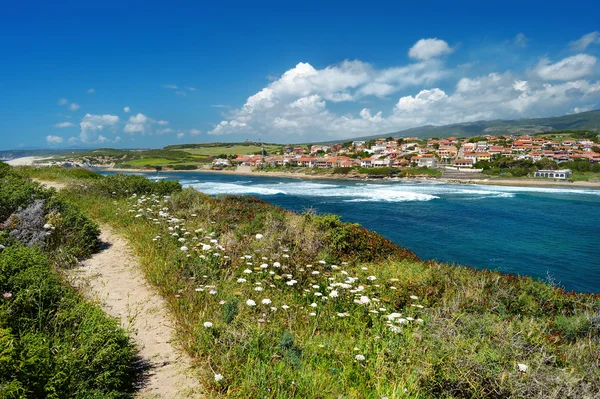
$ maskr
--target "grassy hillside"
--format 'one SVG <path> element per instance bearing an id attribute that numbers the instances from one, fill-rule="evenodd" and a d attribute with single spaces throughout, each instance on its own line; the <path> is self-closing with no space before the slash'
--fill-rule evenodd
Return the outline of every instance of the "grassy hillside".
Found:
<path id="1" fill-rule="evenodd" d="M 555 117 L 509 120 L 480 121 L 439 126 L 428 125 L 404 130 L 387 134 L 373 135 L 346 139 L 343 141 L 354 140 L 368 140 L 391 136 L 396 137 L 416 137 L 423 138 L 440 137 L 440 138 L 453 136 L 462 137 L 469 137 L 487 134 L 497 135 L 502 134 L 515 134 L 513 133 L 531 134 L 541 132 L 547 132 L 555 130 L 592 130 L 600 132 L 600 110 L 596 110 L 575 114 Z M 326 142 L 331 143 L 339 142 L 341 140 Z"/>
<path id="2" fill-rule="evenodd" d="M 132 247 L 142 260 L 145 276 L 163 295 L 177 321 L 177 337 L 203 370 L 202 381 L 208 397 L 266 398 L 382 398 L 595 397 L 600 390 L 600 296 L 569 293 L 553 286 L 527 278 L 419 260 L 414 254 L 357 225 L 344 223 L 333 215 L 295 214 L 250 197 L 209 196 L 190 190 L 171 193 L 153 189 L 156 183 L 146 183 L 145 195 L 130 195 L 144 178 L 119 176 L 81 180 L 70 171 L 60 178 L 78 183 L 61 195 L 85 208 L 97 219 L 109 223 L 129 239 Z"/>

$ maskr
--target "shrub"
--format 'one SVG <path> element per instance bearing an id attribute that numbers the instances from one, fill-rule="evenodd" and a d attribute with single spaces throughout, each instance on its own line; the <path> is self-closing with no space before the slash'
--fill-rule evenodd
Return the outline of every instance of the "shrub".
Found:
<path id="1" fill-rule="evenodd" d="M 182 170 L 195 170 L 197 169 L 197 165 L 189 164 L 184 164 L 180 165 L 173 165 L 173 170 L 177 170 L 175 171 Z"/>
<path id="2" fill-rule="evenodd" d="M 48 258 L 37 249 L 20 246 L 12 246 L 0 251 L 0 292 L 8 292 L 12 296 L 0 298 L 0 397 L 47 397 L 52 398 L 69 397 L 75 394 L 79 397 L 126 397 L 132 392 L 135 375 L 133 364 L 135 352 L 124 331 L 117 327 L 116 321 L 107 317 L 99 308 L 82 300 L 74 290 L 63 286 L 58 276 L 52 272 Z"/>
<path id="3" fill-rule="evenodd" d="M 36 200 L 26 208 L 18 211 L 11 215 L 6 225 L 10 230 L 9 236 L 28 246 L 43 246 L 49 232 L 44 227 L 45 224 L 44 211 L 45 200 Z"/>
<path id="4" fill-rule="evenodd" d="M 178 181 L 169 181 L 165 180 L 151 181 L 142 176 L 117 174 L 105 176 L 104 178 L 89 182 L 78 187 L 79 192 L 86 194 L 91 194 L 106 197 L 123 198 L 135 194 L 145 194 L 168 195 L 182 190 L 181 186 Z"/>
<path id="5" fill-rule="evenodd" d="M 98 249 L 100 230 L 97 224 L 83 213 L 80 209 L 65 199 L 61 198 L 50 198 L 46 204 L 47 222 L 54 228 L 47 240 L 47 250 L 55 252 L 60 249 L 78 258 L 89 256 Z"/>
<path id="6" fill-rule="evenodd" d="M 45 199 L 51 196 L 51 192 L 42 188 L 38 183 L 28 181 L 11 173 L 7 173 L 4 177 L 0 179 L 0 223 L 6 221 L 10 215 L 22 207 L 24 208 L 28 206 L 37 199 Z"/>

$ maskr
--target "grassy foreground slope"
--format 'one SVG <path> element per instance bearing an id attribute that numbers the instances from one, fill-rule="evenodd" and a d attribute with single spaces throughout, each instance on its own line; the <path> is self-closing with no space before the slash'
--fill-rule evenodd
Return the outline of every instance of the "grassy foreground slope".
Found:
<path id="1" fill-rule="evenodd" d="M 98 306 L 85 301 L 62 277 L 63 269 L 73 266 L 76 259 L 89 256 L 98 246 L 98 226 L 70 202 L 57 197 L 54 190 L 49 190 L 16 174 L 6 164 L 0 163 L 0 398 L 85 398 L 96 397 L 111 398 L 132 397 L 136 374 L 135 364 L 135 351 L 126 334 L 113 319 L 106 316 Z"/>
<path id="2" fill-rule="evenodd" d="M 167 183 L 150 183 L 141 176 L 113 176 L 73 180 L 72 188 L 60 194 L 88 210 L 96 218 L 110 224 L 127 237 L 142 260 L 146 276 L 163 294 L 178 322 L 177 336 L 203 371 L 203 384 L 210 397 L 327 398 L 562 397 L 594 398 L 600 390 L 600 296 L 570 293 L 531 279 L 419 260 L 414 254 L 359 226 L 340 222 L 336 216 L 291 213 L 252 197 L 209 196 L 190 190 L 165 190 Z M 43 175 L 44 171 L 26 170 L 30 176 Z M 59 178 L 69 180 L 71 172 L 66 172 Z"/>

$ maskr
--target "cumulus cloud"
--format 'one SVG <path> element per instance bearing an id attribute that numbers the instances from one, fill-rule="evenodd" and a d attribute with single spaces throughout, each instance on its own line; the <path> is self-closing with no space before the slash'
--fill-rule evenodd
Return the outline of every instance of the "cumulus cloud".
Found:
<path id="1" fill-rule="evenodd" d="M 131 112 L 131 108 L 129 106 L 125 106 L 127 107 L 123 107 L 125 108 L 123 109 L 125 113 L 129 113 Z"/>
<path id="2" fill-rule="evenodd" d="M 73 123 L 69 122 L 61 122 L 54 125 L 54 127 L 58 128 L 63 128 L 72 127 L 76 126 Z"/>
<path id="3" fill-rule="evenodd" d="M 534 71 L 541 79 L 548 80 L 557 80 L 566 81 L 578 79 L 591 75 L 597 60 L 596 57 L 586 54 L 577 54 L 577 55 L 562 59 L 562 60 L 552 64 L 550 60 L 546 58 L 542 59 L 535 68 Z"/>
<path id="4" fill-rule="evenodd" d="M 168 121 L 162 120 L 157 121 L 141 113 L 137 113 L 139 114 L 130 117 L 128 121 L 123 130 L 124 132 L 132 134 L 138 133 L 147 134 L 151 134 L 153 129 L 153 125 L 157 124 L 163 126 L 168 124 Z M 166 134 L 170 129 L 162 129 L 161 132 Z"/>
<path id="5" fill-rule="evenodd" d="M 442 88 L 432 83 L 449 74 L 436 60 L 383 70 L 379 70 L 359 61 L 352 61 L 318 70 L 307 64 L 301 63 L 255 94 L 250 96 L 242 107 L 232 111 L 208 133 L 214 135 L 237 134 L 242 137 L 252 134 L 279 140 L 287 136 L 293 141 L 303 136 L 307 139 L 340 138 L 371 134 L 381 134 L 427 124 L 439 125 L 490 119 L 532 117 L 563 113 L 579 105 L 594 103 L 600 100 L 600 83 L 581 79 L 587 72 L 581 72 L 581 66 L 591 62 L 587 57 L 561 60 L 555 64 L 542 60 L 529 80 L 527 73 L 515 74 L 509 72 L 459 78 L 453 88 Z M 355 111 L 333 112 L 331 107 L 337 98 L 333 93 L 343 93 L 348 96 L 346 109 L 366 96 L 391 96 L 400 86 L 409 92 L 399 97 L 395 104 L 381 110 L 362 107 Z M 571 72 L 572 64 L 578 64 L 580 68 L 576 73 Z M 330 79 L 326 82 L 321 81 L 321 73 L 326 73 Z M 548 81 L 559 81 L 554 85 Z M 574 79 L 560 81 L 568 77 Z M 423 85 L 430 86 L 422 90 Z"/>
<path id="6" fill-rule="evenodd" d="M 393 94 L 404 88 L 424 84 L 434 83 L 448 73 L 439 61 L 433 60 L 379 70 L 362 61 L 354 60 L 344 62 L 318 70 L 308 63 L 299 63 L 293 68 L 287 71 L 279 78 L 255 94 L 250 96 L 241 108 L 230 112 L 227 119 L 216 125 L 208 134 L 227 134 L 233 132 L 252 131 L 255 124 L 271 123 L 274 130 L 287 130 L 292 127 L 304 131 L 303 126 L 310 126 L 315 115 L 325 119 L 334 117 L 326 110 L 326 103 L 354 102 L 369 95 L 381 97 Z"/>
<path id="7" fill-rule="evenodd" d="M 83 143 L 93 143 L 98 142 L 99 139 L 98 132 L 110 127 L 114 127 L 119 121 L 119 117 L 114 115 L 107 114 L 101 115 L 94 115 L 89 113 L 85 115 L 80 124 L 81 131 L 78 139 Z"/>
<path id="8" fill-rule="evenodd" d="M 452 53 L 454 50 L 450 47 L 446 41 L 435 38 L 430 38 L 428 39 L 421 39 L 414 44 L 409 50 L 409 57 L 420 60 L 428 60 L 432 58 Z"/>
<path id="9" fill-rule="evenodd" d="M 70 103 L 69 109 L 72 111 L 78 111 L 76 110 L 80 109 L 80 105 L 76 104 L 77 103 L 72 103 L 71 105 Z"/>
<path id="10" fill-rule="evenodd" d="M 570 42 L 570 47 L 577 51 L 583 51 L 589 46 L 593 44 L 600 44 L 600 31 L 596 31 L 583 35 L 580 39 Z"/>
<path id="11" fill-rule="evenodd" d="M 61 144 L 64 140 L 63 138 L 59 136 L 49 135 L 45 137 L 48 144 Z"/>

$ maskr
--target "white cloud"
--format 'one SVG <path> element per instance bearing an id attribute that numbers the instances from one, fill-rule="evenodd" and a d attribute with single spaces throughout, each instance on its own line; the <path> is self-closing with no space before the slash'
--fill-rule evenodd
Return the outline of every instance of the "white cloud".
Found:
<path id="1" fill-rule="evenodd" d="M 58 100 L 58 104 L 60 105 L 64 105 L 68 104 L 68 100 L 66 98 L 62 98 Z"/>
<path id="2" fill-rule="evenodd" d="M 420 60 L 428 60 L 432 58 L 452 53 L 454 50 L 449 46 L 446 41 L 435 38 L 431 38 L 427 39 L 421 39 L 414 44 L 409 51 L 409 57 L 414 58 Z"/>
<path id="3" fill-rule="evenodd" d="M 584 51 L 589 45 L 596 44 L 600 44 L 600 31 L 595 31 L 584 35 L 579 39 L 575 41 L 570 42 L 570 47 L 577 51 Z"/>
<path id="4" fill-rule="evenodd" d="M 58 128 L 63 128 L 72 127 L 76 126 L 73 123 L 69 122 L 61 122 L 54 125 L 54 127 Z"/>
<path id="5" fill-rule="evenodd" d="M 129 113 L 131 112 L 131 108 L 129 106 L 125 106 L 127 107 L 123 107 L 125 108 L 123 109 L 125 113 Z"/>
<path id="6" fill-rule="evenodd" d="M 228 105 L 218 104 L 213 104 L 215 105 L 211 105 L 211 107 L 216 108 L 229 108 L 229 106 Z"/>
<path id="7" fill-rule="evenodd" d="M 162 85 L 163 88 L 172 89 L 176 90 L 177 88 L 178 90 L 178 86 L 177 86 L 173 84 L 166 84 Z"/>
<path id="8" fill-rule="evenodd" d="M 149 128 L 150 122 L 149 118 L 143 114 L 139 113 L 136 115 L 130 117 L 128 122 L 123 130 L 124 132 L 129 133 L 134 133 L 145 132 Z"/>
<path id="9" fill-rule="evenodd" d="M 182 97 L 186 97 L 187 95 L 188 94 L 184 91 L 182 90 L 178 90 L 174 92 L 176 93 L 175 94 Z"/>
<path id="10" fill-rule="evenodd" d="M 137 113 L 139 114 L 130 117 L 126 125 L 123 130 L 124 132 L 132 134 L 137 133 L 148 134 L 152 134 L 153 125 L 157 124 L 163 126 L 168 124 L 168 121 L 162 120 L 157 121 L 141 113 Z M 171 132 L 171 129 L 163 129 L 156 132 L 159 134 Z"/>
<path id="11" fill-rule="evenodd" d="M 72 111 L 76 111 L 81 108 L 80 107 L 78 104 L 74 103 L 72 103 L 71 105 L 70 103 L 69 109 Z"/>
<path id="12" fill-rule="evenodd" d="M 577 55 L 566 58 L 553 64 L 546 58 L 542 59 L 535 68 L 534 71 L 541 79 L 548 80 L 560 80 L 565 81 L 577 79 L 590 75 L 593 71 L 597 60 L 596 57 L 586 54 L 577 54 Z"/>
<path id="13" fill-rule="evenodd" d="M 104 128 L 114 127 L 119 121 L 119 117 L 114 115 L 107 114 L 101 115 L 93 115 L 89 113 L 85 115 L 80 124 L 81 131 L 78 139 L 83 143 L 92 143 L 97 142 L 100 136 L 97 136 L 97 132 L 106 129 Z"/>
<path id="14" fill-rule="evenodd" d="M 202 134 L 200 133 L 202 132 L 198 129 L 192 128 L 189 132 L 190 135 L 195 136 Z"/>
<path id="15" fill-rule="evenodd" d="M 165 129 L 160 129 L 156 130 L 156 134 L 159 135 L 170 133 L 173 133 L 174 131 L 173 129 L 169 128 L 163 128 Z"/>
<path id="16" fill-rule="evenodd" d="M 180 139 L 184 137 L 186 135 L 183 133 L 178 133 L 177 135 L 177 139 Z"/>
<path id="17" fill-rule="evenodd" d="M 290 128 L 311 125 L 312 114 L 317 113 L 323 118 L 331 118 L 326 108 L 326 102 L 353 102 L 368 96 L 376 96 L 380 97 L 392 94 L 404 88 L 437 81 L 448 73 L 441 62 L 433 60 L 379 70 L 373 68 L 370 64 L 356 60 L 347 61 L 318 70 L 308 63 L 299 63 L 293 68 L 287 71 L 278 79 L 247 99 L 241 109 L 231 111 L 225 120 L 216 125 L 208 134 L 225 134 L 237 131 L 251 131 L 255 123 L 261 124 L 262 119 L 270 120 L 274 129 L 283 130 Z"/>
<path id="18" fill-rule="evenodd" d="M 93 88 L 91 88 L 86 91 L 88 94 L 92 94 L 95 93 L 95 89 Z"/>
<path id="19" fill-rule="evenodd" d="M 193 87 L 188 87 L 187 90 L 192 91 L 196 91 L 197 89 Z"/>
<path id="20" fill-rule="evenodd" d="M 61 144 L 64 140 L 63 138 L 59 136 L 49 135 L 45 137 L 48 144 Z"/>

